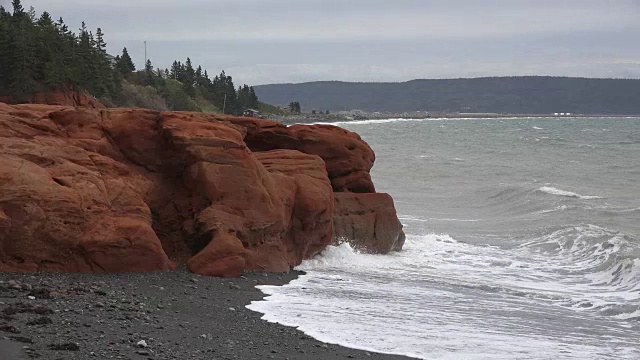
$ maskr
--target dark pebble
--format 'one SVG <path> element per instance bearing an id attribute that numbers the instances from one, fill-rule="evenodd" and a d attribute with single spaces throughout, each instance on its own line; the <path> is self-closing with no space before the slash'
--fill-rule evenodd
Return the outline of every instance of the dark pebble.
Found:
<path id="1" fill-rule="evenodd" d="M 33 340 L 29 338 L 21 336 L 9 336 L 10 339 L 15 341 L 18 342 L 32 344 L 33 342 Z"/>
<path id="2" fill-rule="evenodd" d="M 48 348 L 55 351 L 79 351 L 80 349 L 78 345 L 74 343 L 63 343 L 61 344 L 50 344 L 49 343 Z"/>

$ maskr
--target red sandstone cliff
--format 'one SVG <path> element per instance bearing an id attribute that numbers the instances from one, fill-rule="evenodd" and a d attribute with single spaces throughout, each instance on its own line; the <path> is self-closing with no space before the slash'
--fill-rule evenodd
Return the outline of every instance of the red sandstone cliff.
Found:
<path id="1" fill-rule="evenodd" d="M 286 271 L 338 239 L 354 240 L 362 249 L 381 253 L 400 249 L 404 237 L 390 196 L 375 193 L 369 172 L 375 158 L 372 150 L 358 135 L 333 126 L 319 125 L 287 127 L 275 122 L 210 114 L 123 109 L 104 110 L 43 105 L 7 105 L 0 102 L 0 271 L 64 271 L 97 272 L 148 271 L 174 268 L 177 263 L 186 263 L 192 272 L 214 276 L 237 276 L 244 270 Z"/>
<path id="2" fill-rule="evenodd" d="M 31 103 L 36 104 L 42 104 L 79 107 L 86 107 L 96 109 L 105 109 L 106 107 L 86 91 L 82 90 L 74 90 L 71 88 L 63 88 L 53 91 L 42 92 L 34 93 L 31 98 Z M 0 97 L 0 102 L 9 103 L 9 97 Z"/>

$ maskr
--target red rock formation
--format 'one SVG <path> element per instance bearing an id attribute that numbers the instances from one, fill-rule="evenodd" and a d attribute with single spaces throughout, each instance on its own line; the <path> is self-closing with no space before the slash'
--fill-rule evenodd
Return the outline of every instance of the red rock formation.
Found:
<path id="1" fill-rule="evenodd" d="M 335 234 L 352 235 L 359 240 L 365 232 L 359 227 L 371 225 L 376 245 L 388 234 L 397 242 L 393 228 L 395 213 L 390 197 L 376 194 L 335 194 L 341 198 L 357 198 L 356 202 L 337 199 L 335 203 L 340 212 L 334 217 L 334 191 L 374 191 L 368 172 L 373 163 L 373 152 L 357 135 L 333 126 L 284 126 L 274 122 L 201 113 L 161 112 L 138 109 L 102 110 L 39 105 L 8 105 L 0 103 L 0 271 L 70 271 L 93 272 L 148 271 L 174 268 L 176 263 L 187 263 L 190 271 L 213 276 L 237 276 L 244 270 L 286 271 L 320 251 L 332 242 L 334 221 L 338 226 Z M 376 223 L 370 223 L 353 217 L 357 213 L 375 213 Z M 383 245 L 370 248 L 377 252 L 385 251 Z"/>
<path id="2" fill-rule="evenodd" d="M 401 250 L 405 240 L 405 235 L 402 229 L 402 225 L 397 218 L 393 200 L 388 194 L 380 193 L 361 194 L 345 193 L 335 193 L 334 225 L 334 242 L 339 243 L 347 240 L 351 245 L 360 250 L 373 253 L 383 254 L 393 251 Z"/>
<path id="3" fill-rule="evenodd" d="M 249 120 L 245 118 L 238 118 L 231 121 L 246 128 L 247 134 L 245 141 L 252 151 L 261 151 L 277 149 L 290 149 L 319 156 L 324 160 L 334 191 L 339 192 L 373 193 L 375 189 L 370 177 L 369 172 L 375 160 L 375 155 L 372 149 L 357 134 L 335 126 L 327 125 L 295 125 L 287 127 L 276 122 L 270 121 Z"/>
<path id="4" fill-rule="evenodd" d="M 53 91 L 36 93 L 32 96 L 31 103 L 36 104 L 43 104 L 64 106 L 85 107 L 96 109 L 103 109 L 107 108 L 95 98 L 87 92 L 83 90 L 60 89 Z M 0 97 L 0 102 L 9 102 L 9 97 Z"/>

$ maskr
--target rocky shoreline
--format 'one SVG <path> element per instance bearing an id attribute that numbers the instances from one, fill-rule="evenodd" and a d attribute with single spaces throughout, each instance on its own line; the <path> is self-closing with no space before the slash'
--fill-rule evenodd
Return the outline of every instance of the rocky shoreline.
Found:
<path id="1" fill-rule="evenodd" d="M 111 274 L 49 273 L 0 273 L 0 355 L 6 360 L 35 358 L 50 359 L 173 359 L 401 359 L 405 357 L 366 352 L 320 342 L 293 328 L 260 320 L 261 314 L 245 309 L 247 304 L 264 296 L 254 285 L 282 285 L 298 277 L 298 272 L 283 274 L 249 273 L 238 279 L 224 279 L 195 275 L 181 267 L 175 271 Z"/>
<path id="2" fill-rule="evenodd" d="M 52 359 L 282 359 L 397 358 L 321 343 L 292 328 L 261 321 L 261 315 L 246 309 L 246 305 L 264 295 L 254 286 L 260 284 L 282 285 L 299 275 L 289 270 L 338 241 L 349 241 L 356 248 L 382 254 L 403 249 L 404 235 L 391 195 L 376 192 L 369 173 L 376 157 L 371 147 L 355 133 L 330 125 L 284 125 L 274 121 L 197 113 L 41 105 L 0 105 L 0 360 L 33 358 Z"/>

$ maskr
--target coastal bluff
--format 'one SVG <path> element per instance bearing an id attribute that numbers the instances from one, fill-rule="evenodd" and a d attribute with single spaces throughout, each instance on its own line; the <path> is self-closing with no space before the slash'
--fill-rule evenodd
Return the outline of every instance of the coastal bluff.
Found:
<path id="1" fill-rule="evenodd" d="M 321 251 L 329 244 L 347 241 L 357 248 L 374 253 L 384 253 L 401 249 L 405 238 L 391 196 L 375 192 L 369 172 L 376 158 L 372 149 L 355 133 L 330 125 L 284 125 L 273 121 L 216 114 L 30 104 L 12 105 L 0 103 L 0 271 L 90 272 L 103 273 L 166 270 L 183 263 L 194 273 L 212 276 L 237 277 L 244 271 L 285 272 Z"/>

